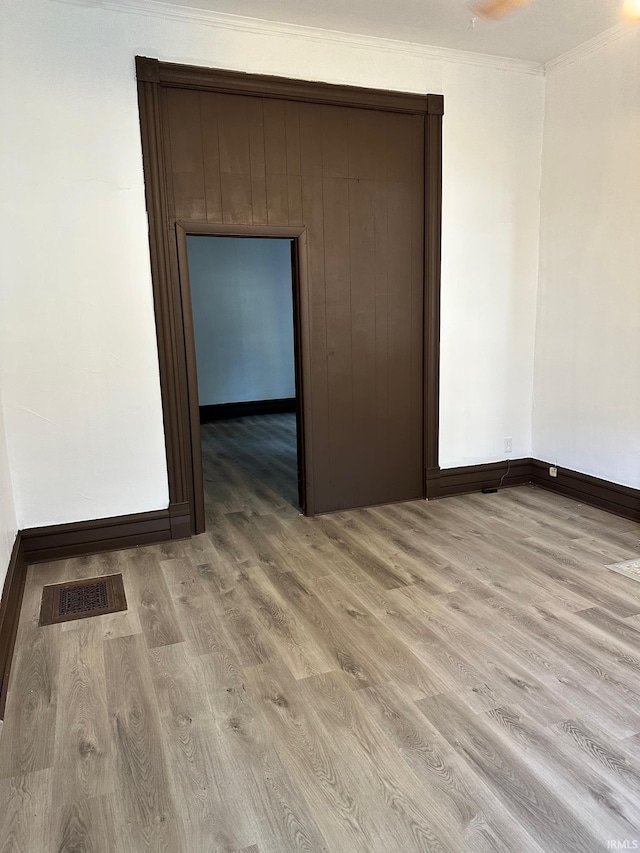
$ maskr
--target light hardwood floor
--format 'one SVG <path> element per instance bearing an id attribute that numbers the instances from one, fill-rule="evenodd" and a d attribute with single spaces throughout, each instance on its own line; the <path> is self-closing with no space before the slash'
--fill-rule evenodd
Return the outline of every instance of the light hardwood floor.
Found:
<path id="1" fill-rule="evenodd" d="M 284 496 L 262 481 L 247 452 L 241 465 L 234 461 L 232 429 L 205 428 L 209 532 L 193 540 L 30 567 L 5 722 L 0 738 L 0 849 L 3 853 L 189 851 L 411 853 L 415 851 L 534 853 L 605 851 L 615 842 L 640 842 L 640 584 L 606 571 L 602 565 L 640 554 L 639 526 L 542 491 L 524 488 L 304 519 Z M 36 626 L 43 583 L 122 571 L 129 611 L 40 629 Z M 225 486 L 215 485 L 214 465 L 224 472 Z M 285 453 L 279 463 L 282 475 L 292 466 Z"/>

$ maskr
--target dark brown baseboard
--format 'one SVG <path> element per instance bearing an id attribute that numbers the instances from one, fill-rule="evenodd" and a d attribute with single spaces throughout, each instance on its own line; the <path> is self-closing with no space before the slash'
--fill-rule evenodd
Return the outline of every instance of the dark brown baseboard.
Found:
<path id="1" fill-rule="evenodd" d="M 167 509 L 124 516 L 22 530 L 22 544 L 25 560 L 30 563 L 54 560 L 119 549 L 189 537 L 193 533 L 189 507 L 187 503 L 170 505 Z"/>
<path id="2" fill-rule="evenodd" d="M 486 488 L 499 488 L 503 474 L 502 487 L 530 484 L 570 497 L 578 501 L 635 521 L 640 521 L 640 490 L 614 483 L 558 466 L 558 477 L 549 476 L 550 463 L 528 458 L 510 461 L 506 461 L 447 469 L 432 469 L 427 472 L 427 498 L 432 499 L 476 492 Z"/>
<path id="3" fill-rule="evenodd" d="M 533 460 L 526 458 L 447 469 L 435 469 L 427 474 L 427 497 L 431 499 L 466 494 L 488 488 L 506 487 L 526 484 L 531 482 L 531 464 Z"/>
<path id="4" fill-rule="evenodd" d="M 24 558 L 22 539 L 19 531 L 16 537 L 9 564 L 0 601 L 0 721 L 4 718 L 5 705 L 10 672 L 26 578 L 26 562 Z"/>
<path id="5" fill-rule="evenodd" d="M 200 406 L 200 422 L 205 423 L 246 416 L 271 414 L 296 413 L 296 397 L 269 400 L 247 401 L 212 405 Z"/>
<path id="6" fill-rule="evenodd" d="M 558 467 L 558 476 L 554 478 L 549 475 L 549 468 L 552 463 L 532 460 L 531 482 L 539 487 L 565 495 L 578 501 L 635 521 L 640 521 L 640 490 L 625 486 L 567 469 Z"/>
<path id="7" fill-rule="evenodd" d="M 431 499 L 466 494 L 488 488 L 508 487 L 526 484 L 533 484 L 635 521 L 640 521 L 640 490 L 610 482 L 564 468 L 558 467 L 558 477 L 553 478 L 548 474 L 549 463 L 527 458 L 447 469 L 429 469 L 427 479 L 427 497 Z M 188 503 L 174 504 L 163 510 L 132 515 L 23 530 L 21 534 L 21 551 L 27 563 L 47 561 L 189 537 L 193 529 Z"/>

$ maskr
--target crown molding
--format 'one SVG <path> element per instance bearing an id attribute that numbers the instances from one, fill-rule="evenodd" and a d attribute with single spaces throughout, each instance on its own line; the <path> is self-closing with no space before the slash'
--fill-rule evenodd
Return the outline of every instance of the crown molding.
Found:
<path id="1" fill-rule="evenodd" d="M 283 23 L 163 2 L 159 0 L 54 0 L 69 5 L 98 8 L 185 23 L 196 24 L 245 33 L 276 36 L 293 39 L 303 39 L 317 43 L 338 45 L 393 54 L 406 54 L 430 60 L 442 61 L 535 75 L 543 75 L 545 66 L 541 63 L 384 38 L 361 35 L 294 24 Z"/>
<path id="2" fill-rule="evenodd" d="M 547 62 L 544 67 L 544 73 L 547 74 L 561 67 L 572 64 L 580 59 L 585 57 L 598 51 L 604 47 L 621 39 L 635 32 L 635 28 L 631 28 L 629 25 L 619 24 L 584 42 L 572 49 Z"/>

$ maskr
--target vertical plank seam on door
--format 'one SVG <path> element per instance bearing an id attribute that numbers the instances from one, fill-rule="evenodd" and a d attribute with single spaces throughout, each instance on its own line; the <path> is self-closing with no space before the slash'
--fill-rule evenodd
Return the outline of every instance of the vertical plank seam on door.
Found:
<path id="1" fill-rule="evenodd" d="M 300 104 L 296 103 L 297 110 L 296 114 L 297 122 L 298 144 L 298 156 L 299 160 L 298 165 L 299 184 L 300 200 L 299 198 L 300 210 L 301 224 L 304 225 L 304 216 L 302 204 L 303 191 L 302 186 L 302 144 L 300 128 Z"/>
<path id="2" fill-rule="evenodd" d="M 321 170 L 320 185 L 322 217 L 322 285 L 324 316 L 325 354 L 324 364 L 325 376 L 326 400 L 326 412 L 325 410 L 327 429 L 326 436 L 327 448 L 327 452 L 330 453 L 331 443 L 331 429 L 330 420 L 328 415 L 329 395 L 328 341 L 327 318 L 326 275 L 326 245 L 325 222 L 324 169 L 324 165 L 321 146 L 321 160 L 320 164 Z M 329 477 L 330 487 L 329 492 L 331 495 L 333 488 L 333 476 L 329 467 Z M 311 314 L 309 327 L 311 330 L 311 324 L 314 320 Z M 315 286 L 310 280 L 310 291 Z M 312 302 L 310 297 L 309 302 L 310 310 Z M 308 267 L 311 268 L 310 262 Z"/>
<path id="3" fill-rule="evenodd" d="M 205 210 L 205 219 L 207 219 L 207 198 L 205 149 L 205 139 L 202 115 L 202 93 L 198 93 L 198 111 L 199 115 L 200 137 L 201 158 L 202 164 L 204 198 Z"/>
<path id="4" fill-rule="evenodd" d="M 264 178 L 265 182 L 264 190 L 265 194 L 265 205 L 266 223 L 270 224 L 268 189 L 268 167 L 266 145 L 266 132 L 265 113 L 264 109 L 265 99 L 261 97 L 260 102 L 260 107 L 262 115 L 262 143 L 264 155 L 265 170 L 265 174 Z"/>
<path id="5" fill-rule="evenodd" d="M 218 93 L 214 93 L 215 97 L 216 127 L 216 133 L 218 140 L 218 170 L 220 193 L 220 208 L 221 222 L 225 224 L 225 202 L 223 188 L 222 161 L 222 152 L 220 134 L 219 105 L 220 97 Z"/>
<path id="6" fill-rule="evenodd" d="M 261 139 L 253 139 L 252 145 L 252 137 L 256 136 L 255 129 L 253 134 L 249 129 L 249 148 L 251 183 L 252 218 L 253 224 L 268 224 L 268 218 L 267 191 L 266 174 L 266 152 L 264 120 L 264 99 L 259 97 L 257 106 L 254 110 L 254 117 L 250 121 L 258 121 L 261 134 Z M 264 214 L 262 217 L 262 222 L 256 222 L 256 209 L 258 205 L 259 198 L 259 194 L 256 189 L 255 185 L 253 169 L 253 157 L 255 152 L 259 156 L 260 146 L 262 153 L 262 158 L 264 166 L 262 176 L 262 180 L 264 191 Z"/>
<path id="7" fill-rule="evenodd" d="M 350 333 L 350 378 L 351 400 L 350 427 L 350 439 L 353 447 L 354 415 L 354 356 L 353 352 L 354 336 L 353 294 L 352 261 L 352 240 L 351 199 L 352 179 L 350 175 L 350 129 L 349 116 L 347 116 L 347 207 L 348 215 L 347 219 L 348 227 L 348 251 L 347 255 L 349 264 L 349 309 L 350 321 L 349 325 Z M 353 504 L 356 490 L 354 470 L 356 466 L 352 465 L 349 481 L 349 488 L 351 493 L 350 504 Z"/>
<path id="8" fill-rule="evenodd" d="M 284 125 L 285 147 L 285 182 L 287 202 L 287 221 L 290 226 L 291 220 L 289 182 L 291 176 L 290 172 L 289 151 L 290 146 L 289 141 L 289 128 L 290 124 L 289 119 L 289 113 L 291 106 L 294 102 L 286 102 L 284 110 Z"/>
<path id="9" fill-rule="evenodd" d="M 246 113 L 246 126 L 248 149 L 249 171 L 250 195 L 251 215 L 251 220 L 252 224 L 255 224 L 254 205 L 254 199 L 253 195 L 254 191 L 253 172 L 251 150 L 251 118 L 249 113 L 249 109 L 247 104 Z"/>
<path id="10" fill-rule="evenodd" d="M 385 158 L 385 163 L 386 167 L 385 178 L 385 190 L 384 197 L 385 201 L 386 253 L 386 282 L 385 293 L 386 315 L 385 331 L 387 379 L 385 393 L 387 418 L 389 411 L 390 369 L 389 320 L 390 268 L 391 270 L 389 246 L 390 245 L 389 236 L 389 191 L 390 185 L 388 163 L 387 155 Z M 385 442 L 386 448 L 386 468 L 387 472 L 391 469 L 392 455 L 389 442 Z M 385 149 L 387 144 L 387 139 L 385 135 L 384 139 Z"/>
<path id="11" fill-rule="evenodd" d="M 269 159 L 267 155 L 267 124 L 265 108 L 265 98 L 261 98 L 262 128 L 262 142 L 264 157 L 264 193 L 265 215 L 265 223 L 271 224 L 270 208 L 269 201 Z"/>
<path id="12" fill-rule="evenodd" d="M 304 217 L 302 207 L 302 145 L 300 129 L 300 104 L 296 102 L 295 121 L 297 133 L 297 149 L 298 153 L 297 174 L 299 185 L 299 198 L 300 224 L 304 225 Z"/>
<path id="13" fill-rule="evenodd" d="M 283 177 L 283 183 L 286 200 L 286 220 L 289 225 L 292 218 L 290 217 L 289 191 L 288 144 L 287 146 L 288 134 L 287 111 L 289 102 L 285 101 L 285 106 L 282 112 L 285 147 L 285 174 Z"/>
<path id="14" fill-rule="evenodd" d="M 421 325 L 421 343 L 418 366 L 415 365 L 416 349 L 412 344 L 411 350 L 412 354 L 412 379 L 416 368 L 419 372 L 421 397 L 420 416 L 421 424 L 419 434 L 421 463 L 419 475 L 421 484 L 420 491 L 422 496 L 426 497 L 426 490 L 424 480 L 425 454 L 424 449 L 426 431 L 424 413 L 424 357 L 426 338 L 424 323 L 422 320 Z M 412 167 L 412 212 L 414 208 L 414 202 L 416 182 L 416 167 L 418 162 L 424 162 L 424 146 L 421 152 L 421 157 L 416 160 L 415 149 L 420 144 L 416 139 L 415 122 L 412 121 L 412 155 L 411 159 Z M 416 229 L 414 225 L 411 229 L 411 248 L 410 252 L 412 292 L 415 288 L 416 262 L 415 250 L 416 246 Z M 420 278 L 422 298 L 421 303 L 421 315 L 424 317 L 425 281 L 423 268 Z M 422 247 L 424 251 L 424 223 L 422 223 Z M 424 175 L 420 186 L 424 187 Z M 413 336 L 413 317 L 411 325 Z M 424 132 L 421 137 L 424 141 Z M 413 304 L 413 293 L 411 301 Z"/>
<path id="15" fill-rule="evenodd" d="M 331 420 L 329 416 L 329 402 L 330 398 L 329 387 L 329 357 L 327 307 L 326 284 L 326 231 L 325 226 L 326 210 L 324 190 L 325 186 L 324 161 L 324 154 L 323 145 L 321 139 L 321 178 L 322 210 L 322 232 L 323 236 L 322 247 L 323 281 L 324 322 L 325 330 L 325 353 L 326 401 L 327 439 L 327 452 L 330 458 L 332 455 L 332 439 Z M 332 471 L 334 470 L 334 466 L 329 466 L 330 486 L 329 494 L 333 494 L 333 488 L 335 481 Z"/>
<path id="16" fill-rule="evenodd" d="M 165 156 L 170 164 L 173 162 L 173 153 L 171 143 L 171 131 L 169 119 L 169 111 L 167 102 L 168 98 L 166 89 L 159 87 L 158 100 L 161 113 L 161 118 L 160 123 L 164 127 L 163 140 L 165 151 Z M 173 169 L 167 169 L 165 164 L 164 172 L 167 176 L 165 184 L 166 186 L 166 205 L 168 215 L 170 211 L 169 219 L 175 220 L 175 196 L 173 180 Z"/>
<path id="17" fill-rule="evenodd" d="M 374 347 L 374 357 L 376 368 L 374 375 L 374 388 L 375 410 L 375 437 L 374 444 L 376 455 L 380 450 L 380 441 L 379 443 L 380 432 L 379 389 L 379 382 L 378 369 L 379 361 L 378 338 L 378 283 L 376 272 L 378 268 L 376 216 L 377 204 L 377 181 L 375 177 L 377 165 L 373 170 L 372 191 L 373 208 L 372 227 L 373 261 L 373 299 Z M 374 491 L 377 500 L 377 485 Z"/>

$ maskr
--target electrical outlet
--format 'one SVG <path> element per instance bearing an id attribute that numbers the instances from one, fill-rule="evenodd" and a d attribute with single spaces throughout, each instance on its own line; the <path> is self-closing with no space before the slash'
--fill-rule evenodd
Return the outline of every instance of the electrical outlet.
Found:
<path id="1" fill-rule="evenodd" d="M 556 478 L 558 475 L 558 470 L 556 466 L 550 466 L 549 469 L 549 475 L 552 477 Z"/>
<path id="2" fill-rule="evenodd" d="M 511 453 L 512 451 L 512 438 L 510 437 L 505 437 L 504 440 L 504 452 L 507 453 Z"/>

